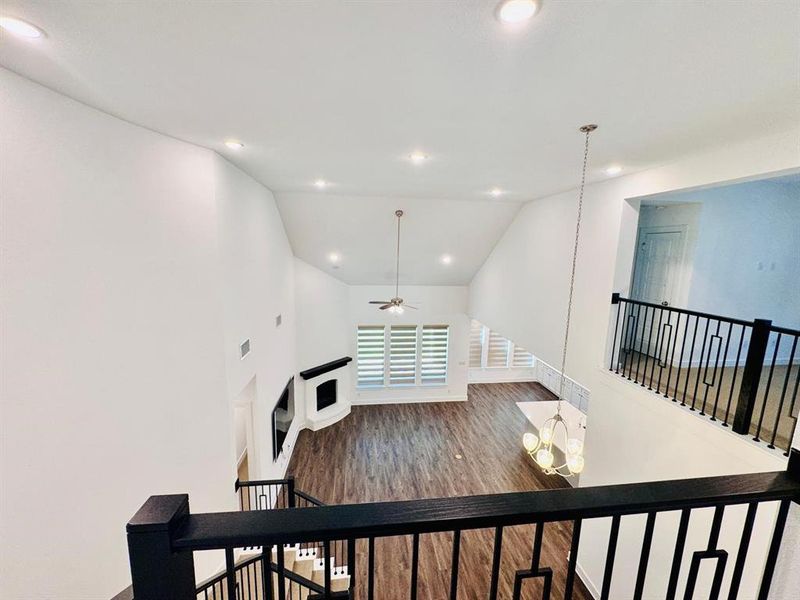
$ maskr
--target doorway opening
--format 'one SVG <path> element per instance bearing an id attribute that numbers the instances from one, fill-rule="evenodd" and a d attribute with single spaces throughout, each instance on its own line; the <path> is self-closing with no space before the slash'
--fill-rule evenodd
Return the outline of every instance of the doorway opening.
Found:
<path id="1" fill-rule="evenodd" d="M 256 382 L 254 377 L 240 393 L 236 398 L 233 405 L 234 443 L 237 478 L 241 481 L 246 481 L 257 478 L 257 464 L 258 460 L 255 446 L 254 423 L 254 410 L 256 394 Z"/>

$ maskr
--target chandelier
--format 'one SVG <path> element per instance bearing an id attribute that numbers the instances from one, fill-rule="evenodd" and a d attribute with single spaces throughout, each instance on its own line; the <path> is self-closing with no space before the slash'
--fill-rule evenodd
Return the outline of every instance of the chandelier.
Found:
<path id="1" fill-rule="evenodd" d="M 598 128 L 596 124 L 581 126 L 580 130 L 585 136 L 582 174 L 578 201 L 578 205 L 566 317 L 565 331 L 560 374 L 560 382 L 556 413 L 551 417 L 543 422 L 539 429 L 539 435 L 529 432 L 523 435 L 523 446 L 529 455 L 547 475 L 558 475 L 569 477 L 580 473 L 584 470 L 583 441 L 572 436 L 567 423 L 560 413 L 564 391 L 566 361 L 570 326 L 579 238 L 588 159 L 590 134 Z M 563 464 L 557 464 L 553 447 L 557 438 L 563 439 L 562 447 L 565 457 Z"/>

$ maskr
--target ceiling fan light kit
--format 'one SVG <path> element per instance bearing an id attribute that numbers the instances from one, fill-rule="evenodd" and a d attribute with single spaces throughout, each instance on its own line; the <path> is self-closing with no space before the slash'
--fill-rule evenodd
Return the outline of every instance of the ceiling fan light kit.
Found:
<path id="1" fill-rule="evenodd" d="M 395 286 L 395 296 L 389 300 L 375 300 L 369 301 L 369 304 L 380 305 L 378 310 L 388 310 L 389 313 L 397 315 L 403 314 L 406 309 L 417 310 L 417 307 L 412 306 L 405 303 L 403 298 L 399 297 L 399 275 L 400 253 L 400 221 L 404 214 L 403 210 L 399 209 L 394 212 L 397 219 L 396 259 Z"/>

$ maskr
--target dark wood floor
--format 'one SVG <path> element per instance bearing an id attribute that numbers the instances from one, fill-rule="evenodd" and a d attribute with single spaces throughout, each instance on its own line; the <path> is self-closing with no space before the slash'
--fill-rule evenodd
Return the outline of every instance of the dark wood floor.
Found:
<path id="1" fill-rule="evenodd" d="M 519 401 L 552 400 L 556 397 L 537 383 L 469 385 L 469 402 L 387 405 L 354 407 L 351 416 L 319 432 L 302 431 L 298 439 L 288 471 L 296 476 L 298 488 L 328 503 L 351 503 L 551 489 L 568 486 L 561 478 L 544 476 L 531 462 L 520 445 L 528 421 L 514 403 Z M 376 600 L 409 598 L 411 542 L 408 538 L 385 538 L 376 541 Z M 464 532 L 462 540 L 458 598 L 470 600 L 487 597 L 493 544 L 493 531 L 479 530 Z M 450 533 L 423 535 L 420 540 L 419 599 L 448 599 L 452 537 Z M 514 570 L 529 568 L 534 526 L 507 527 L 503 537 L 499 598 L 511 598 Z M 563 596 L 572 523 L 558 523 L 545 527 L 541 564 L 554 570 L 553 597 Z M 366 541 L 357 545 L 357 599 L 365 598 Z M 541 598 L 540 579 L 527 582 L 522 593 L 524 598 Z M 578 580 L 573 597 L 577 599 L 591 598 Z"/>

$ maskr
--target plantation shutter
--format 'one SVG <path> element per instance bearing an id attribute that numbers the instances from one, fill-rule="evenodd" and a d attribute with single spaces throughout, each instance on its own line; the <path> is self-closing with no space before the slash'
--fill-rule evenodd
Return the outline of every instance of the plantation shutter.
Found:
<path id="1" fill-rule="evenodd" d="M 488 345 L 488 352 L 487 367 L 508 367 L 508 361 L 509 341 L 505 338 L 493 331 L 490 331 Z"/>
<path id="2" fill-rule="evenodd" d="M 395 325 L 390 327 L 389 385 L 416 385 L 417 339 L 417 325 Z"/>
<path id="3" fill-rule="evenodd" d="M 422 329 L 421 368 L 421 384 L 426 385 L 445 384 L 447 380 L 448 350 L 449 340 L 449 325 L 425 325 Z"/>
<path id="4" fill-rule="evenodd" d="M 515 345 L 513 350 L 512 365 L 514 367 L 533 367 L 533 355 L 520 346 Z"/>
<path id="5" fill-rule="evenodd" d="M 380 386 L 384 384 L 385 357 L 385 327 L 381 326 L 359 326 L 357 336 L 357 386 Z"/>
<path id="6" fill-rule="evenodd" d="M 475 320 L 471 321 L 470 335 L 469 358 L 469 367 L 474 368 L 479 368 L 483 365 L 481 363 L 482 351 L 482 337 L 483 327 L 481 323 Z"/>

